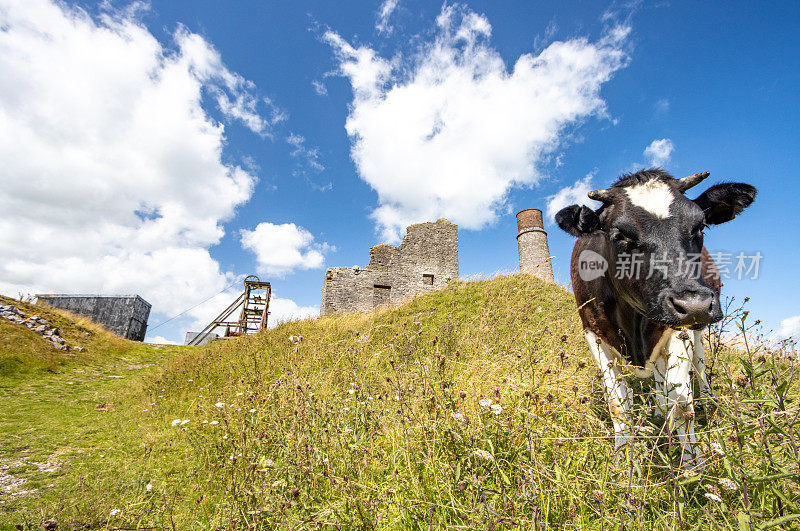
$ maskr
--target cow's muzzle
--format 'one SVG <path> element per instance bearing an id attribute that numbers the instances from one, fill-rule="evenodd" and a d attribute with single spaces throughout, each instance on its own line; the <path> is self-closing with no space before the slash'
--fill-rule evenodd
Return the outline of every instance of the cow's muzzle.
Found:
<path id="1" fill-rule="evenodd" d="M 697 328 L 707 325 L 720 319 L 721 313 L 718 300 L 713 291 L 707 288 L 702 289 L 678 292 L 672 292 L 666 295 L 663 305 L 667 317 L 666 321 L 674 326 L 685 326 L 693 328 Z"/>

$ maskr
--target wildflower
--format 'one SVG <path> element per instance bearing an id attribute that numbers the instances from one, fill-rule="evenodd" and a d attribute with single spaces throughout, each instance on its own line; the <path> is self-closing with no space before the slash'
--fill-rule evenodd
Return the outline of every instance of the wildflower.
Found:
<path id="1" fill-rule="evenodd" d="M 498 415 L 502 414 L 502 407 L 499 403 L 497 404 L 491 404 L 490 408 L 493 414 Z"/>
<path id="2" fill-rule="evenodd" d="M 351 389 L 347 392 L 351 395 L 353 395 L 355 391 L 353 390 L 355 389 Z"/>
<path id="3" fill-rule="evenodd" d="M 479 400 L 479 405 L 484 408 L 490 408 L 493 402 L 492 399 L 488 398 L 483 398 Z"/>
<path id="4" fill-rule="evenodd" d="M 115 516 L 121 512 L 121 510 L 116 508 L 110 511 L 110 516 Z"/>
<path id="5" fill-rule="evenodd" d="M 254 409 L 250 409 L 249 411 L 250 413 L 254 413 L 258 410 Z"/>
<path id="6" fill-rule="evenodd" d="M 724 455 L 724 451 L 722 445 L 718 442 L 712 442 L 711 445 L 711 449 L 715 452 L 720 455 Z"/>
<path id="7" fill-rule="evenodd" d="M 209 421 L 205 420 L 204 419 L 203 424 L 208 424 L 208 422 Z"/>
<path id="8" fill-rule="evenodd" d="M 181 423 L 181 419 L 176 419 L 171 422 L 171 426 L 174 426 L 172 427 L 179 425 Z"/>
<path id="9" fill-rule="evenodd" d="M 223 403 L 225 402 L 218 402 L 214 404 L 217 408 L 223 408 L 225 404 Z"/>
<path id="10" fill-rule="evenodd" d="M 182 426 L 186 424 L 191 421 L 189 419 L 185 419 L 180 422 L 181 427 Z"/>
<path id="11" fill-rule="evenodd" d="M 468 420 L 466 416 L 460 413 L 451 412 L 451 418 L 456 421 L 464 423 L 468 423 Z"/>
<path id="12" fill-rule="evenodd" d="M 245 393 L 242 392 L 240 392 L 236 394 L 237 397 L 241 396 Z"/>
<path id="13" fill-rule="evenodd" d="M 716 502 L 722 502 L 722 500 L 718 495 L 711 493 L 705 493 L 704 495 L 706 498 Z"/>
<path id="14" fill-rule="evenodd" d="M 153 487 L 152 483 L 148 482 L 148 483 L 145 487 L 146 491 L 148 492 L 152 491 Z"/>
<path id="15" fill-rule="evenodd" d="M 732 491 L 736 491 L 737 490 L 737 486 L 735 482 L 727 478 L 723 478 L 719 480 L 719 484 L 721 485 L 728 490 Z"/>
<path id="16" fill-rule="evenodd" d="M 211 425 L 215 425 L 219 424 L 219 422 L 215 420 L 216 421 L 212 421 L 208 424 Z"/>
<path id="17" fill-rule="evenodd" d="M 479 449 L 475 449 L 473 452 L 474 455 L 482 459 L 489 461 L 494 461 L 494 459 L 493 455 L 489 452 L 485 450 Z"/>
<path id="18" fill-rule="evenodd" d="M 694 477 L 698 475 L 696 471 L 689 469 L 688 469 L 684 471 L 682 475 L 684 479 L 688 479 Z"/>
<path id="19" fill-rule="evenodd" d="M 142 412 L 148 412 L 148 409 L 143 409 Z"/>

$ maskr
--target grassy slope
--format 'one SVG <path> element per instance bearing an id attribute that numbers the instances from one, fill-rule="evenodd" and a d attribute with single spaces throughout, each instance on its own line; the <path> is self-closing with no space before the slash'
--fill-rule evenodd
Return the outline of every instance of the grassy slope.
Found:
<path id="1" fill-rule="evenodd" d="M 718 405 L 715 415 L 699 423 L 701 446 L 710 462 L 703 475 L 683 478 L 669 468 L 667 440 L 642 439 L 625 455 L 613 456 L 602 391 L 585 347 L 570 294 L 524 275 L 459 284 L 390 310 L 289 323 L 259 335 L 192 348 L 153 349 L 125 342 L 97 353 L 91 373 L 77 378 L 78 360 L 49 376 L 19 381 L 4 390 L 0 430 L 27 440 L 9 444 L 3 435 L 2 455 L 18 457 L 22 446 L 44 460 L 66 447 L 59 475 L 30 496 L 2 499 L 0 522 L 38 524 L 51 517 L 64 524 L 99 526 L 163 526 L 181 529 L 221 526 L 252 528 L 339 526 L 389 529 L 452 526 L 460 528 L 550 527 L 611 528 L 623 521 L 636 528 L 677 528 L 676 493 L 685 527 L 723 528 L 800 513 L 795 431 L 797 380 L 780 387 L 794 367 L 766 356 L 742 387 L 738 387 L 739 361 L 719 358 L 714 382 Z M 164 360 L 162 368 L 126 369 L 119 356 L 154 364 Z M 639 431 L 658 430 L 645 414 L 636 414 Z M 114 401 L 115 411 L 94 412 L 94 405 Z M 121 371 L 127 380 L 103 378 L 104 371 Z M 290 334 L 304 336 L 297 349 L 286 340 Z M 494 411 L 478 403 L 486 398 L 501 406 Z M 725 480 L 733 481 L 735 492 L 718 487 Z M 767 377 L 772 387 L 753 383 Z M 721 503 L 707 498 L 708 492 L 720 496 Z"/>

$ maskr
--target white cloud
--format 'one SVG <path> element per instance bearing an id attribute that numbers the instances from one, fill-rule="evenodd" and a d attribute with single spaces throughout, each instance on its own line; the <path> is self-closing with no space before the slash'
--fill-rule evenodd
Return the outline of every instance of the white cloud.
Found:
<path id="1" fill-rule="evenodd" d="M 201 104 L 204 94 L 210 95 L 226 118 L 239 121 L 258 134 L 269 135 L 271 126 L 282 119 L 281 113 L 256 95 L 253 84 L 225 67 L 218 52 L 205 40 L 181 27 L 174 33 L 174 50 L 163 47 L 135 17 L 136 10 L 108 11 L 94 19 L 79 9 L 46 0 L 0 1 L 0 176 L 0 292 L 138 293 L 153 304 L 153 311 L 174 315 L 233 282 L 235 275 L 222 271 L 207 250 L 224 236 L 222 225 L 253 192 L 255 175 L 238 165 L 223 161 L 224 126 L 211 118 Z"/>
<path id="2" fill-rule="evenodd" d="M 326 85 L 325 84 L 318 80 L 313 80 L 311 83 L 314 90 L 317 95 L 323 96 L 328 94 Z"/>
<path id="3" fill-rule="evenodd" d="M 669 139 L 665 138 L 653 140 L 645 149 L 644 154 L 647 164 L 652 167 L 663 167 L 669 163 L 672 154 L 674 150 L 674 143 Z"/>
<path id="4" fill-rule="evenodd" d="M 655 110 L 655 116 L 660 117 L 667 115 L 669 112 L 671 104 L 669 100 L 665 98 L 660 98 L 656 103 L 654 108 Z"/>
<path id="5" fill-rule="evenodd" d="M 787 318 L 781 321 L 778 336 L 781 338 L 795 338 L 800 339 L 800 315 Z"/>
<path id="6" fill-rule="evenodd" d="M 292 223 L 278 225 L 264 222 L 257 225 L 254 230 L 241 230 L 241 247 L 255 253 L 259 272 L 269 275 L 282 276 L 299 269 L 314 269 L 323 266 L 324 253 L 331 249 L 327 243 L 319 244 L 315 243 L 313 235 L 307 230 Z"/>
<path id="7" fill-rule="evenodd" d="M 276 297 L 272 297 L 270 303 L 270 315 L 268 325 L 271 329 L 285 321 L 301 319 L 319 316 L 319 307 L 313 306 L 299 306 L 293 300 Z"/>
<path id="8" fill-rule="evenodd" d="M 170 340 L 162 336 L 155 336 L 147 339 L 146 343 L 157 344 L 176 345 L 183 344 L 176 341 Z"/>
<path id="9" fill-rule="evenodd" d="M 390 34 L 393 29 L 389 23 L 389 19 L 399 3 L 399 0 L 384 0 L 379 8 L 378 19 L 375 28 L 380 33 Z"/>
<path id="10" fill-rule="evenodd" d="M 588 198 L 587 193 L 593 189 L 591 183 L 593 176 L 592 172 L 580 180 L 575 181 L 573 185 L 564 187 L 554 195 L 548 197 L 546 216 L 550 223 L 553 221 L 557 212 L 563 208 L 575 204 L 584 205 L 594 209 L 598 207 L 599 203 Z"/>
<path id="11" fill-rule="evenodd" d="M 498 52 L 487 43 L 492 29 L 488 19 L 463 7 L 446 5 L 437 19 L 437 34 L 411 58 L 384 59 L 368 46 L 354 47 L 331 30 L 324 36 L 335 52 L 339 65 L 339 73 L 349 79 L 354 95 L 345 127 L 352 141 L 351 154 L 361 178 L 377 192 L 379 205 L 371 214 L 386 241 L 396 242 L 408 224 L 445 217 L 467 229 L 479 229 L 492 222 L 502 210 L 511 187 L 533 185 L 541 178 L 536 166 L 546 160 L 561 144 L 564 130 L 591 116 L 604 116 L 606 107 L 599 90 L 628 59 L 622 47 L 630 28 L 617 26 L 596 43 L 582 37 L 553 43 L 537 55 L 525 54 L 519 57 L 510 72 Z"/>
<path id="12" fill-rule="evenodd" d="M 289 154 L 293 157 L 303 160 L 308 167 L 317 173 L 322 171 L 326 168 L 319 161 L 319 152 L 318 148 L 308 148 L 305 144 L 305 138 L 301 135 L 291 133 L 286 139 L 287 142 L 294 150 Z"/>

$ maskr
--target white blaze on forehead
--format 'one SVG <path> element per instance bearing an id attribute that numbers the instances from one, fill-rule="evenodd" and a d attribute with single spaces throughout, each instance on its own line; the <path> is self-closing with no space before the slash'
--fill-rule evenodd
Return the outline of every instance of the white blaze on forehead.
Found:
<path id="1" fill-rule="evenodd" d="M 665 218 L 669 217 L 669 208 L 674 198 L 674 193 L 665 182 L 652 180 L 645 183 L 625 188 L 625 191 L 629 198 L 631 203 L 648 211 L 657 217 L 661 218 Z"/>

